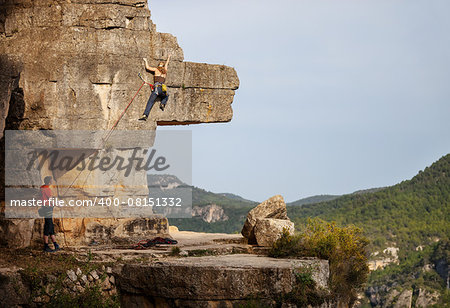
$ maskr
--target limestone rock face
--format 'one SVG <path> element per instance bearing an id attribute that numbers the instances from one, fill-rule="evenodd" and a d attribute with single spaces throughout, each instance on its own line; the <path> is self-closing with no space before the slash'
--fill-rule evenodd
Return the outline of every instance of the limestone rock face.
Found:
<path id="1" fill-rule="evenodd" d="M 275 241 L 279 239 L 285 229 L 291 234 L 294 234 L 295 229 L 294 227 L 294 223 L 289 220 L 278 219 L 268 218 L 262 219 L 257 219 L 254 229 L 254 232 L 257 244 L 260 246 L 264 246 L 268 247 L 272 246 Z"/>
<path id="2" fill-rule="evenodd" d="M 225 213 L 222 207 L 219 206 L 215 204 L 211 204 L 203 207 L 195 206 L 193 208 L 192 215 L 195 217 L 201 217 L 203 221 L 210 223 L 213 222 L 221 221 L 225 221 L 229 219 L 229 218 Z"/>
<path id="3" fill-rule="evenodd" d="M 0 245 L 14 248 L 17 247 L 24 247 L 28 246 L 38 236 L 37 231 L 41 230 L 39 226 L 35 226 L 35 219 L 0 219 Z M 43 229 L 43 223 L 42 225 L 42 231 Z M 39 235 L 39 239 L 40 237 L 43 235 Z M 25 245 L 22 243 L 27 243 Z"/>
<path id="4" fill-rule="evenodd" d="M 0 0 L 0 137 L 4 137 L 4 129 L 37 130 L 106 130 L 112 127 L 133 97 L 133 102 L 117 126 L 116 130 L 156 130 L 157 125 L 172 125 L 230 121 L 232 117 L 232 103 L 239 81 L 235 70 L 228 66 L 185 62 L 183 52 L 173 35 L 156 31 L 147 2 L 140 0 L 76 0 L 68 1 L 46 0 Z M 154 106 L 146 123 L 137 120 L 144 110 L 151 88 L 138 78 L 138 72 L 152 84 L 154 78 L 144 70 L 143 58 L 148 58 L 150 66 L 157 66 L 159 61 L 165 61 L 172 54 L 166 82 L 169 94 L 169 101 L 164 111 Z M 99 238 L 99 234 L 105 234 L 105 240 L 112 233 L 126 235 L 127 231 L 120 231 L 129 222 L 125 219 L 118 219 L 113 223 L 102 219 L 93 220 L 73 219 L 61 228 L 75 231 L 67 231 L 74 241 L 86 241 Z M 32 230 L 41 224 L 32 220 L 15 220 L 1 222 L 3 234 L 13 234 L 18 227 L 24 240 L 22 248 L 30 244 L 34 237 Z M 121 190 L 121 197 L 143 197 L 148 193 L 145 171 L 133 175 L 133 191 Z M 93 172 L 84 186 L 78 185 L 77 195 L 90 196 L 89 188 L 99 176 Z M 128 187 L 123 178 L 119 176 L 111 182 L 105 184 L 111 187 Z M 0 154 L 0 173 L 4 184 L 4 148 Z M 116 190 L 104 191 L 104 197 L 116 197 Z M 76 177 L 74 173 L 69 172 L 64 175 L 68 181 Z M 167 234 L 168 228 L 158 228 L 162 235 Z M 4 185 L 1 185 L 0 194 L 4 194 Z M 45 171 L 40 174 L 41 179 L 46 175 Z"/>
<path id="5" fill-rule="evenodd" d="M 417 298 L 415 303 L 415 307 L 428 307 L 433 305 L 437 303 L 439 299 L 439 293 L 437 292 L 430 292 L 424 289 L 419 289 L 419 294 Z"/>
<path id="6" fill-rule="evenodd" d="M 150 219 L 140 218 L 116 219 L 98 219 L 90 218 L 78 219 L 64 219 L 62 224 L 58 226 L 63 229 L 66 236 L 65 240 L 69 246 L 84 245 L 92 243 L 127 244 L 136 242 L 142 239 L 149 239 L 158 236 L 169 236 L 168 225 L 167 218 L 160 216 L 155 216 Z"/>
<path id="7" fill-rule="evenodd" d="M 107 129 L 113 124 L 142 83 L 137 74 L 145 71 L 142 58 L 147 57 L 151 65 L 156 66 L 158 62 L 167 59 L 169 54 L 173 54 L 167 80 L 170 96 L 169 103 L 165 112 L 155 107 L 150 116 L 151 121 L 144 123 L 135 121 L 142 113 L 150 91 L 148 86 L 144 86 L 117 129 L 154 129 L 157 124 L 168 124 L 230 121 L 232 116 L 231 103 L 239 82 L 235 69 L 225 66 L 183 62 L 183 52 L 173 35 L 156 32 L 156 26 L 152 23 L 146 1 L 128 0 L 105 1 L 101 0 L 60 1 L 52 0 L 4 0 L 0 12 L 0 52 L 2 68 L 0 79 L 0 107 L 3 112 L 0 119 L 5 119 L 9 114 L 11 128 L 28 129 Z M 153 83 L 151 76 L 145 72 L 144 77 Z M 1 120 L 0 129 L 5 124 Z"/>
<path id="8" fill-rule="evenodd" d="M 243 236 L 247 238 L 250 244 L 255 244 L 256 240 L 254 232 L 254 228 L 256 224 L 257 219 L 270 218 L 288 220 L 286 205 L 282 196 L 281 195 L 277 195 L 270 198 L 251 210 L 248 214 L 242 230 L 241 232 Z"/>
<path id="9" fill-rule="evenodd" d="M 56 218 L 54 220 L 57 240 L 60 244 L 70 246 L 87 245 L 93 243 L 122 244 L 127 244 L 134 243 L 140 240 L 152 238 L 158 236 L 169 237 L 169 227 L 167 219 L 164 217 L 156 215 L 150 219 L 142 218 L 114 219 L 84 218 L 75 219 L 66 218 L 62 219 Z M 0 245 L 12 248 L 34 247 L 40 249 L 44 223 L 42 219 L 0 219 Z"/>
<path id="10" fill-rule="evenodd" d="M 404 290 L 398 297 L 393 307 L 396 308 L 410 308 L 411 306 L 413 294 L 413 291 L 411 290 Z"/>

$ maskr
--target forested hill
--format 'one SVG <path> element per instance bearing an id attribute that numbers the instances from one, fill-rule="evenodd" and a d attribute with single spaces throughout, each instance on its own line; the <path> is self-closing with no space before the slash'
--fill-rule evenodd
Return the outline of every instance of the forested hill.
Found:
<path id="1" fill-rule="evenodd" d="M 314 196 L 306 198 L 301 199 L 293 202 L 287 203 L 287 206 L 302 206 L 306 204 L 310 204 L 324 202 L 336 199 L 337 198 L 341 196 L 335 195 L 316 195 L 318 196 Z"/>
<path id="2" fill-rule="evenodd" d="M 319 217 L 328 221 L 335 221 L 339 224 L 344 225 L 353 224 L 364 228 L 365 233 L 370 237 L 374 249 L 386 247 L 393 244 L 400 248 L 400 252 L 410 250 L 420 245 L 427 245 L 439 238 L 448 237 L 448 221 L 450 221 L 450 153 L 419 173 L 414 178 L 393 186 L 371 193 L 346 195 L 330 201 L 304 205 L 300 207 L 288 207 L 288 215 L 295 222 L 297 227 L 301 227 L 309 217 Z"/>

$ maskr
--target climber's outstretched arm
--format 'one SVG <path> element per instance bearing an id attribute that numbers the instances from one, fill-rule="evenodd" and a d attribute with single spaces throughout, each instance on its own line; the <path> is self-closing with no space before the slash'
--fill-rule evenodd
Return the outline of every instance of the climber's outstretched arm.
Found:
<path id="1" fill-rule="evenodd" d="M 143 58 L 145 64 L 145 68 L 147 71 L 154 72 L 156 71 L 156 68 L 154 67 L 149 66 L 148 62 L 146 58 Z"/>
<path id="2" fill-rule="evenodd" d="M 169 54 L 168 58 L 165 64 L 165 68 L 167 72 L 168 69 L 168 65 L 171 57 L 171 54 Z"/>

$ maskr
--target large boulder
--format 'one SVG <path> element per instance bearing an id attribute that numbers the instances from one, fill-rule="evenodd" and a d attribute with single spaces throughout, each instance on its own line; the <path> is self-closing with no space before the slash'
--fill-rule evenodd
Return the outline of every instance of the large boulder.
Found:
<path id="1" fill-rule="evenodd" d="M 276 195 L 267 200 L 260 204 L 256 207 L 251 210 L 248 214 L 241 233 L 244 237 L 248 239 L 249 244 L 256 244 L 256 240 L 254 232 L 254 228 L 256 224 L 257 219 L 271 218 L 278 219 L 289 220 L 287 214 L 286 205 L 282 196 L 280 195 Z"/>
<path id="2" fill-rule="evenodd" d="M 286 230 L 291 234 L 294 234 L 295 229 L 294 228 L 294 223 L 289 220 L 268 218 L 262 219 L 257 219 L 254 230 L 256 241 L 259 246 L 264 246 L 268 247 L 272 246 L 275 241 L 281 237 L 282 233 Z"/>

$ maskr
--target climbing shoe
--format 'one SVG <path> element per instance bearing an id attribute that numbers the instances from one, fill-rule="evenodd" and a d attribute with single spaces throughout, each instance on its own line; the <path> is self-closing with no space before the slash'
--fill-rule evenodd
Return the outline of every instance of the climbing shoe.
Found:
<path id="1" fill-rule="evenodd" d="M 59 251 L 60 249 L 59 245 L 55 242 L 54 245 L 54 251 Z"/>
<path id="2" fill-rule="evenodd" d="M 143 115 L 142 117 L 137 120 L 143 121 L 146 121 L 148 117 L 147 115 Z"/>
<path id="3" fill-rule="evenodd" d="M 54 252 L 54 250 L 50 248 L 48 244 L 47 243 L 44 247 L 44 252 Z"/>
<path id="4" fill-rule="evenodd" d="M 165 108 L 165 104 L 160 103 L 160 108 L 163 112 Z"/>

